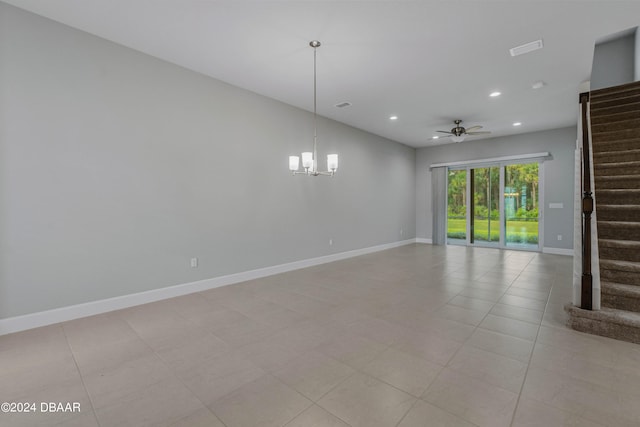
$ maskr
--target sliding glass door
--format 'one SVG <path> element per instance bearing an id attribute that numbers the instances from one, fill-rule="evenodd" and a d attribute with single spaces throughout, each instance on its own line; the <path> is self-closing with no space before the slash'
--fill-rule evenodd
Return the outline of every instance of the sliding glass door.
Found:
<path id="1" fill-rule="evenodd" d="M 466 194 L 467 182 L 467 169 L 459 170 L 448 170 L 447 205 L 447 242 L 450 244 L 466 244 L 467 238 L 467 198 Z"/>
<path id="2" fill-rule="evenodd" d="M 500 212 L 499 208 L 500 200 L 500 167 L 470 168 L 471 180 L 470 203 L 473 214 L 470 217 L 470 243 L 473 244 L 479 243 L 483 245 L 498 246 L 500 241 Z"/>
<path id="3" fill-rule="evenodd" d="M 465 168 L 450 169 L 448 174 L 447 239 L 448 244 L 471 245 L 532 250 L 538 250 L 539 240 L 539 164 L 535 162 L 523 164 L 505 164 L 470 166 Z"/>
<path id="4" fill-rule="evenodd" d="M 539 170 L 538 162 L 505 166 L 505 176 L 504 199 L 505 213 L 504 217 L 505 229 L 505 246 L 534 250 L 538 248 L 539 234 L 539 215 L 538 192 Z"/>

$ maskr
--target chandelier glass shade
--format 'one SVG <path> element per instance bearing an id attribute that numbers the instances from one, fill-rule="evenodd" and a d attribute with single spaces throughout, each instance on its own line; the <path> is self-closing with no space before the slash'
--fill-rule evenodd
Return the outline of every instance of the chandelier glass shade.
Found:
<path id="1" fill-rule="evenodd" d="M 300 156 L 289 156 L 289 169 L 293 175 L 301 174 L 309 176 L 317 176 L 321 175 L 328 176 L 333 176 L 337 170 L 338 166 L 338 154 L 327 154 L 327 171 L 319 171 L 317 161 L 317 94 L 317 75 L 316 58 L 317 48 L 322 44 L 318 41 L 313 39 L 309 44 L 314 50 L 314 66 L 313 89 L 314 106 L 313 107 L 314 132 L 313 141 L 313 152 L 301 152 L 303 170 L 300 170 Z"/>

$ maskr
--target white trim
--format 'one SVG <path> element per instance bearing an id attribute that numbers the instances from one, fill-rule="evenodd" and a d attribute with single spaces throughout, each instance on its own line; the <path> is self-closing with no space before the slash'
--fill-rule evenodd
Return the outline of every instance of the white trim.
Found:
<path id="1" fill-rule="evenodd" d="M 517 155 L 506 156 L 483 159 L 470 160 L 451 162 L 431 164 L 428 168 L 443 167 L 459 166 L 470 165 L 482 165 L 486 163 L 505 162 L 507 161 L 520 160 L 545 159 L 551 156 L 549 152 L 539 152 L 541 153 L 536 153 Z"/>
<path id="2" fill-rule="evenodd" d="M 415 243 L 419 240 L 416 238 L 369 247 L 273 266 L 182 284 L 152 290 L 69 306 L 4 319 L 0 319 L 0 336 L 11 333 L 94 315 L 184 295 L 286 272 L 385 250 L 397 247 Z"/>
<path id="3" fill-rule="evenodd" d="M 417 243 L 427 244 L 431 244 L 433 243 L 431 238 L 416 238 L 415 241 Z"/>
<path id="4" fill-rule="evenodd" d="M 557 248 L 551 247 L 543 247 L 543 248 L 542 252 L 548 254 L 564 255 L 569 256 L 573 256 L 574 254 L 574 249 Z"/>

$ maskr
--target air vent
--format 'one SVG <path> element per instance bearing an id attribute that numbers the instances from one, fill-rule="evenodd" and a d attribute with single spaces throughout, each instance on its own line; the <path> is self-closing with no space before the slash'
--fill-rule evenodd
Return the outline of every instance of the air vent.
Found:
<path id="1" fill-rule="evenodd" d="M 533 42 L 527 43 L 523 45 L 512 48 L 509 51 L 513 57 L 531 52 L 543 48 L 543 42 L 541 39 Z"/>
<path id="2" fill-rule="evenodd" d="M 339 108 L 343 108 L 348 107 L 352 105 L 350 102 L 343 102 L 336 104 L 335 107 Z"/>

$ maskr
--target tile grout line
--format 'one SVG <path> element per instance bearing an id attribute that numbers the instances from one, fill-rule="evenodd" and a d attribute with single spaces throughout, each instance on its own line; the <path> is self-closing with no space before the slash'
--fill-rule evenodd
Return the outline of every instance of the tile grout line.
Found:
<path id="1" fill-rule="evenodd" d="M 158 360 L 165 366 L 167 371 L 197 400 L 201 403 L 203 407 L 211 413 L 226 427 L 228 427 L 215 412 L 211 410 L 189 386 L 179 377 L 175 371 L 157 352 L 136 330 L 126 318 L 118 315 L 117 317 L 125 323 L 141 341 L 145 344 Z M 175 310 L 170 310 L 175 314 L 187 321 L 193 324 L 190 320 L 183 317 L 180 313 Z M 147 386 L 148 387 L 158 384 L 164 380 L 161 380 Z M 175 421 L 175 422 L 186 418 L 193 414 L 189 414 Z M 194 324 L 197 329 L 201 329 L 199 326 Z"/>
<path id="2" fill-rule="evenodd" d="M 528 361 L 527 366 L 523 380 L 518 395 L 509 426 L 512 427 L 515 420 L 516 414 L 519 407 L 523 389 L 526 382 L 531 363 L 535 349 L 537 341 L 544 318 L 544 314 L 549 303 L 551 297 L 551 293 L 555 284 L 555 279 L 554 283 L 551 288 L 545 304 L 545 309 L 543 312 L 543 317 L 540 322 L 536 335 L 531 353 Z"/>
<path id="3" fill-rule="evenodd" d="M 79 367 L 76 358 L 75 354 L 71 345 L 68 338 L 67 333 L 64 327 L 64 324 L 59 324 L 62 330 L 68 347 L 71 354 L 79 376 L 84 390 L 90 403 L 93 416 L 96 421 L 97 425 L 100 427 L 101 424 L 98 418 L 94 405 L 93 400 L 87 389 L 82 372 Z"/>
<path id="4" fill-rule="evenodd" d="M 441 375 L 444 371 L 449 365 L 451 361 L 455 358 L 458 353 L 464 346 L 471 337 L 480 327 L 479 326 L 490 313 L 491 309 L 498 303 L 499 299 L 495 302 L 494 302 L 491 308 L 483 317 L 478 324 L 474 326 L 474 330 L 465 341 L 463 341 L 461 346 L 457 349 L 451 357 L 438 373 L 431 383 L 423 393 L 416 401 L 421 400 L 426 402 L 444 411 L 473 425 L 477 425 L 476 423 L 451 412 L 447 409 L 442 407 L 435 403 L 424 400 L 423 397 L 428 390 L 431 386 Z M 511 283 L 517 279 L 521 275 L 519 274 L 511 281 L 509 285 L 502 294 L 500 298 L 506 294 L 507 290 L 511 287 Z M 445 305 L 450 301 L 458 296 L 459 296 L 460 292 L 456 294 L 456 295 L 449 299 Z M 401 418 L 404 419 L 410 410 Z M 530 263 L 530 262 L 526 264 L 528 265 Z M 451 320 L 450 318 L 446 320 Z M 457 323 L 462 323 L 461 321 Z M 501 386 L 497 388 L 502 388 Z M 523 269 L 527 267 L 525 266 Z M 515 414 L 515 407 L 514 412 Z M 466 307 L 461 307 L 464 308 Z M 415 407 L 415 402 L 414 405 Z"/>

